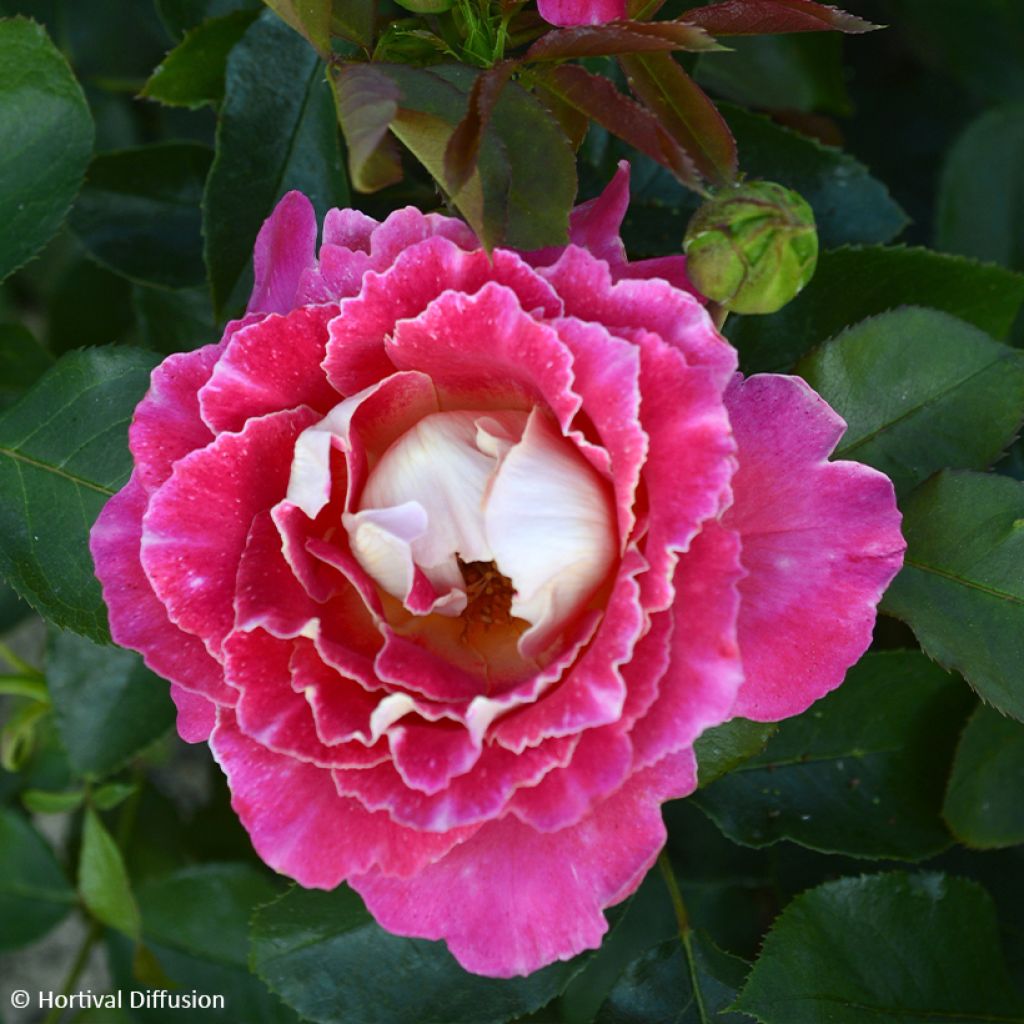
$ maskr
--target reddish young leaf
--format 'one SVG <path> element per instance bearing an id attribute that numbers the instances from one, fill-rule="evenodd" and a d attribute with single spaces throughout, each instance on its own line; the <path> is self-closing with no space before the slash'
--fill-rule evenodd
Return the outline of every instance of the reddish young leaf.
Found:
<path id="1" fill-rule="evenodd" d="M 478 75 L 473 84 L 469 94 L 466 113 L 453 132 L 446 146 L 444 157 L 444 170 L 448 191 L 454 195 L 465 185 L 475 169 L 483 134 L 486 130 L 495 106 L 516 65 L 514 61 L 503 61 Z"/>
<path id="2" fill-rule="evenodd" d="M 598 123 L 610 132 L 673 172 L 680 181 L 691 188 L 700 189 L 700 178 L 690 157 L 669 134 L 650 111 L 618 91 L 612 82 L 603 76 L 593 74 L 576 65 L 564 65 L 535 73 L 534 80 L 546 91 Z"/>
<path id="3" fill-rule="evenodd" d="M 352 64 L 341 67 L 331 78 L 337 99 L 338 117 L 347 142 L 350 176 L 353 186 L 359 191 L 372 192 L 400 180 L 402 175 L 399 151 L 388 130 L 397 113 L 401 92 L 398 86 L 386 73 L 369 64 Z"/>
<path id="4" fill-rule="evenodd" d="M 710 99 L 671 56 L 666 53 L 623 55 L 619 60 L 633 91 L 653 113 L 665 130 L 687 153 L 700 173 L 713 184 L 720 185 L 734 182 L 738 171 L 738 156 L 735 140 L 726 122 Z"/>
<path id="5" fill-rule="evenodd" d="M 524 59 L 530 61 L 605 56 L 633 53 L 679 50 L 700 51 L 723 49 L 708 33 L 696 26 L 675 21 L 657 22 L 624 22 L 593 26 L 581 26 L 550 31 L 535 42 L 527 52 Z"/>
<path id="6" fill-rule="evenodd" d="M 367 48 L 372 47 L 374 35 L 374 24 L 376 16 L 376 0 L 332 0 L 331 32 Z"/>
<path id="7" fill-rule="evenodd" d="M 687 11 L 682 20 L 702 28 L 714 35 L 754 35 L 835 30 L 847 33 L 865 33 L 879 27 L 860 18 L 833 7 L 806 0 L 725 0 L 721 2 Z"/>

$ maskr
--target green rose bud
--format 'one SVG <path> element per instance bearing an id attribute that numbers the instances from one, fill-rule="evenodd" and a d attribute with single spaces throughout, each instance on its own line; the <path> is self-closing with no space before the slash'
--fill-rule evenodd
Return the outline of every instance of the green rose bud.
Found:
<path id="1" fill-rule="evenodd" d="M 722 190 L 698 209 L 690 221 L 683 243 L 689 279 L 701 293 L 730 311 L 743 314 L 765 314 L 775 312 L 795 297 L 810 280 L 817 265 L 818 241 L 812 208 L 799 194 L 773 182 L 757 181 Z"/>

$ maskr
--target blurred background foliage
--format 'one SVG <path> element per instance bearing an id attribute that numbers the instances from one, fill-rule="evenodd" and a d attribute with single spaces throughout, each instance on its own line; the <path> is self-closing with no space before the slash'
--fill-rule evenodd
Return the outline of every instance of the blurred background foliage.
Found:
<path id="1" fill-rule="evenodd" d="M 437 945 L 385 936 L 346 890 L 328 896 L 289 890 L 255 858 L 205 748 L 187 748 L 173 736 L 170 698 L 134 655 L 102 646 L 104 625 L 63 617 L 57 597 L 46 613 L 93 640 L 42 623 L 8 585 L 0 587 L 3 740 L 0 801 L 0 999 L 33 969 L 42 988 L 79 966 L 94 989 L 170 984 L 228 995 L 228 1010 L 189 1013 L 194 1021 L 481 1022 L 799 1022 L 1022 1021 L 1024 974 L 1024 726 L 977 701 L 971 689 L 924 658 L 915 640 L 945 663 L 964 664 L 942 648 L 950 619 L 926 618 L 908 583 L 890 594 L 874 647 L 849 686 L 777 730 L 746 725 L 703 741 L 701 793 L 667 808 L 670 872 L 652 872 L 634 898 L 612 912 L 613 931 L 600 952 L 518 982 L 489 982 L 464 975 Z M 971 451 L 935 453 L 927 430 L 898 438 L 901 496 L 946 465 L 985 468 L 1021 424 L 1019 355 L 991 340 L 1024 341 L 1024 136 L 1024 3 L 992 0 L 861 0 L 852 12 L 888 28 L 862 37 L 823 34 L 732 39 L 730 52 L 684 55 L 683 63 L 721 106 L 738 140 L 743 170 L 795 187 L 813 203 L 825 249 L 817 279 L 793 305 L 772 318 L 734 318 L 727 326 L 747 370 L 797 368 L 825 392 L 844 383 L 824 341 L 862 319 L 909 303 L 939 312 L 897 310 L 843 338 L 863 369 L 852 385 L 882 389 L 901 371 L 884 338 L 900 337 L 902 354 L 935 375 L 935 415 L 958 423 Z M 8 409 L 63 355 L 98 346 L 132 346 L 137 393 L 158 356 L 210 343 L 249 293 L 251 244 L 263 219 L 288 187 L 309 192 L 319 211 L 349 203 L 378 216 L 405 203 L 440 209 L 445 203 L 430 175 L 406 154 L 403 180 L 368 196 L 350 189 L 330 88 L 314 51 L 256 0 L 0 0 L 0 17 L 27 16 L 42 24 L 80 82 L 95 125 L 94 156 L 68 218 L 42 252 L 0 283 L 0 410 Z M 675 253 L 696 201 L 670 174 L 592 126 L 578 153 L 581 198 L 598 193 L 622 155 L 634 156 L 633 202 L 624 231 L 633 256 Z M 989 702 L 1021 718 L 1019 597 L 1013 611 L 976 628 L 984 651 L 967 653 L 972 682 Z M 1020 526 L 1019 490 L 1024 454 L 1018 442 L 998 463 L 979 536 L 995 521 Z M 188 74 L 153 69 L 209 18 L 221 19 Z M 969 510 L 978 503 L 956 474 L 927 482 L 912 500 Z M 146 1010 L 66 1019 L 155 1022 L 183 1019 L 170 1011 Z M 992 382 L 964 396 L 962 359 L 969 350 Z M 990 541 L 1014 573 L 1020 546 L 1005 530 Z M 65 366 L 103 381 L 100 357 L 78 353 Z M 680 944 L 673 898 L 677 885 L 693 926 Z M 39 572 L 58 576 L 71 560 L 60 550 Z M 593 58 L 586 67 L 617 79 L 611 61 Z M 861 1005 L 883 991 L 896 1002 L 887 1009 Z M 805 993 L 798 1019 L 784 994 Z M 89 924 L 69 924 L 74 909 L 86 908 Z M 666 16 L 698 5 L 669 0 Z M 1016 691 L 999 689 L 1015 673 Z"/>

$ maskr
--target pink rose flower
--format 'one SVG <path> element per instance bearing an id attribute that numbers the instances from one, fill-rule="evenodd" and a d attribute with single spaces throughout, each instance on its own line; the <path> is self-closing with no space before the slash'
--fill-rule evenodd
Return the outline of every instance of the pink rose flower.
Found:
<path id="1" fill-rule="evenodd" d="M 627 15 L 626 0 L 538 0 L 539 13 L 544 20 L 553 25 L 565 27 L 602 24 L 612 21 L 625 19 Z"/>
<path id="2" fill-rule="evenodd" d="M 309 888 L 350 883 L 385 929 L 444 941 L 470 972 L 516 976 L 598 945 L 607 926 L 602 911 L 634 891 L 666 840 L 660 805 L 695 789 L 694 742 L 703 731 L 738 715 L 769 722 L 797 714 L 836 686 L 869 644 L 879 596 L 900 567 L 904 544 L 890 480 L 861 464 L 828 461 L 844 422 L 798 377 L 736 375 L 736 355 L 687 286 L 681 257 L 628 263 L 618 231 L 629 197 L 625 164 L 604 194 L 573 212 L 570 246 L 540 253 L 485 252 L 462 222 L 405 208 L 380 223 L 349 209 L 328 213 L 318 257 L 316 216 L 302 194 L 287 194 L 259 233 L 250 311 L 215 345 L 169 357 L 155 371 L 129 431 L 136 470 L 93 527 L 92 549 L 117 643 L 141 651 L 149 667 L 171 680 L 181 736 L 210 744 L 229 781 L 235 808 L 265 862 Z"/>

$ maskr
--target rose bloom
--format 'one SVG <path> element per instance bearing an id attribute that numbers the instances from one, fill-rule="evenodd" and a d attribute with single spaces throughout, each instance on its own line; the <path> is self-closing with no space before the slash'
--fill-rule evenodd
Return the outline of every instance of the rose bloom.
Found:
<path id="1" fill-rule="evenodd" d="M 463 222 L 407 207 L 379 223 L 351 209 L 328 212 L 318 257 L 316 216 L 305 196 L 288 193 L 258 235 L 250 311 L 215 345 L 169 357 L 157 369 L 129 428 L 135 473 L 99 516 L 90 541 L 116 641 L 141 652 L 151 669 L 171 680 L 181 736 L 211 744 L 257 852 L 271 867 L 308 887 L 353 886 L 384 929 L 444 941 L 468 971 L 513 977 L 598 945 L 607 926 L 602 910 L 633 893 L 666 841 L 660 804 L 695 790 L 694 740 L 734 715 L 769 722 L 797 714 L 836 686 L 869 644 L 879 596 L 900 567 L 904 545 L 890 480 L 862 464 L 827 461 L 845 424 L 800 378 L 737 375 L 736 355 L 687 286 L 682 257 L 628 263 L 618 232 L 629 198 L 625 164 L 604 194 L 573 211 L 570 246 L 538 253 L 485 252 Z"/>

